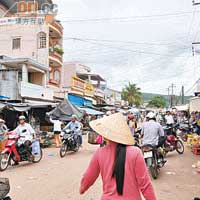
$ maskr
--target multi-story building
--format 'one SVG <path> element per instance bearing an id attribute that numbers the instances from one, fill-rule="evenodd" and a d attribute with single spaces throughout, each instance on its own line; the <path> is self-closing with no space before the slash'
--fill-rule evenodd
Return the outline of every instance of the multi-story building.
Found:
<path id="1" fill-rule="evenodd" d="M 107 88 L 106 87 L 105 94 L 106 103 L 110 105 L 119 105 L 119 107 L 122 103 L 122 101 L 121 92 L 113 89 Z"/>
<path id="2" fill-rule="evenodd" d="M 70 100 L 76 104 L 82 104 L 82 105 L 90 103 L 91 104 L 101 104 L 105 102 L 104 98 L 105 96 L 104 91 L 102 86 L 106 87 L 105 86 L 105 79 L 101 77 L 101 75 L 93 73 L 91 71 L 90 67 L 83 65 L 79 63 L 65 63 L 64 66 L 63 71 L 63 75 L 66 79 L 63 79 L 63 86 L 66 90 L 68 92 L 68 96 L 69 100 Z"/>
<path id="3" fill-rule="evenodd" d="M 6 73 L 7 69 L 11 74 L 10 70 L 17 71 L 19 78 L 21 73 L 23 78 L 18 81 L 29 86 L 26 89 L 28 97 L 33 98 L 41 98 L 41 93 L 43 98 L 51 100 L 64 97 L 62 90 L 62 79 L 63 55 L 62 45 L 63 35 L 63 28 L 59 21 L 57 21 L 54 15 L 50 14 L 45 15 L 40 12 L 36 13 L 16 13 L 16 7 L 13 11 L 13 5 L 19 1 L 13 0 L 2 0 L 0 3 L 0 16 L 4 16 L 0 18 L 0 55 L 2 55 L 0 62 L 2 73 Z M 42 10 L 42 3 L 47 3 L 52 4 L 52 0 L 33 1 L 37 3 L 37 8 Z M 4 95 L 3 90 L 0 90 L 0 95 Z M 43 91 L 47 91 L 49 92 L 41 92 Z M 50 93 L 53 95 L 50 97 Z M 46 93 L 49 94 L 45 96 Z"/>

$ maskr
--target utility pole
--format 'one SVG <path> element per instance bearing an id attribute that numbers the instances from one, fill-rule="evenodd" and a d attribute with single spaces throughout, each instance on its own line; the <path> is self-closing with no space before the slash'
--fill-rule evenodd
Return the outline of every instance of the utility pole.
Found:
<path id="1" fill-rule="evenodd" d="M 171 105 L 170 92 L 170 88 L 169 87 L 166 89 L 167 91 L 168 105 L 170 106 Z"/>
<path id="2" fill-rule="evenodd" d="M 183 106 L 184 104 L 184 86 L 182 86 L 182 93 L 181 91 L 182 97 L 182 101 L 181 102 Z"/>
<path id="3" fill-rule="evenodd" d="M 176 87 L 175 84 L 172 83 L 170 87 L 168 88 L 171 88 L 171 107 L 173 107 L 174 103 L 174 88 Z"/>

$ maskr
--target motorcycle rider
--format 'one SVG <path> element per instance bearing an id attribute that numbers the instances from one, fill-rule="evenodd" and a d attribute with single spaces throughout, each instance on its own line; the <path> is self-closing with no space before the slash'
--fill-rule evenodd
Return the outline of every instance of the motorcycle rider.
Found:
<path id="1" fill-rule="evenodd" d="M 29 123 L 26 123 L 26 117 L 22 115 L 19 118 L 19 124 L 14 131 L 16 134 L 20 135 L 20 139 L 18 141 L 18 145 L 24 145 L 24 146 L 29 154 L 31 160 L 32 154 L 31 149 L 30 147 L 32 143 L 35 133 L 34 129 L 33 129 Z"/>
<path id="2" fill-rule="evenodd" d="M 143 145 L 150 145 L 160 147 L 164 144 L 165 140 L 165 136 L 164 131 L 161 125 L 157 122 L 156 121 L 156 117 L 155 113 L 151 112 L 149 112 L 146 117 L 147 119 L 147 121 L 143 123 L 142 129 L 141 133 L 143 137 L 142 141 Z"/>
<path id="3" fill-rule="evenodd" d="M 147 114 L 147 121 L 143 123 L 141 134 L 143 138 L 142 139 L 142 143 L 144 146 L 147 145 L 152 145 L 152 146 L 157 148 L 162 147 L 166 140 L 166 139 L 163 128 L 162 127 L 157 121 L 156 123 L 156 117 L 155 113 L 151 112 Z M 164 165 L 162 164 L 166 162 L 164 159 L 164 155 L 162 149 L 160 148 L 161 151 L 159 151 L 158 156 L 160 158 L 158 162 L 158 164 Z"/>
<path id="4" fill-rule="evenodd" d="M 79 123 L 78 119 L 76 115 L 72 115 L 71 120 L 63 130 L 71 129 L 69 130 L 74 131 L 74 133 L 78 135 L 79 141 L 80 146 L 82 146 L 82 126 L 80 122 Z"/>

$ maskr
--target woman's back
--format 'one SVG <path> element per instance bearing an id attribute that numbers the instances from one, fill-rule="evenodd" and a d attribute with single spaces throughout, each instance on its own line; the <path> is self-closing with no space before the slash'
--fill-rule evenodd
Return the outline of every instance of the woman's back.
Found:
<path id="1" fill-rule="evenodd" d="M 125 165 L 124 182 L 123 195 L 118 195 L 117 191 L 116 180 L 113 176 L 113 170 L 115 158 L 117 143 L 112 142 L 103 148 L 98 149 L 93 157 L 89 167 L 85 174 L 81 185 L 87 190 L 94 182 L 100 173 L 102 177 L 103 183 L 103 191 L 102 200 L 141 200 L 140 191 L 144 193 L 145 198 L 148 200 L 156 200 L 147 171 L 142 154 L 140 149 L 132 146 L 126 146 L 126 158 Z"/>

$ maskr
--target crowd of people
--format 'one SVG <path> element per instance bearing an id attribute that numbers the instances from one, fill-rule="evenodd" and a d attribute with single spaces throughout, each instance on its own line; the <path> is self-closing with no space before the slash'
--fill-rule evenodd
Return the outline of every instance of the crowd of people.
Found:
<path id="1" fill-rule="evenodd" d="M 110 113 L 99 119 L 95 119 L 90 122 L 90 126 L 101 138 L 101 143 L 104 143 L 103 148 L 99 148 L 94 154 L 88 167 L 82 178 L 80 188 L 80 194 L 83 194 L 94 184 L 100 173 L 103 181 L 103 189 L 102 200 L 114 199 L 117 200 L 128 200 L 134 197 L 135 200 L 141 200 L 141 192 L 146 200 L 155 200 L 157 199 L 155 194 L 141 150 L 134 146 L 135 142 L 134 135 L 138 126 L 141 126 L 141 135 L 142 145 L 149 145 L 160 147 L 165 143 L 165 133 L 162 125 L 172 126 L 178 122 L 185 122 L 193 124 L 195 123 L 197 127 L 200 127 L 200 117 L 199 113 L 192 113 L 189 117 L 185 113 L 175 114 L 169 111 L 164 114 L 160 112 L 156 113 L 152 112 L 148 113 L 141 123 L 135 115 L 132 112 L 125 116 L 120 113 Z M 75 114 L 71 116 L 71 121 L 64 127 L 64 123 L 57 118 L 50 118 L 50 122 L 52 123 L 56 143 L 56 147 L 60 147 L 61 144 L 60 137 L 61 132 L 70 129 L 74 134 L 78 135 L 80 147 L 83 143 L 82 134 L 82 125 Z M 14 131 L 17 134 L 21 136 L 17 143 L 20 145 L 24 145 L 24 147 L 30 154 L 30 160 L 31 158 L 31 144 L 36 135 L 34 130 L 29 123 L 26 122 L 26 116 L 20 116 L 18 125 Z M 8 131 L 4 120 L 0 119 L 0 152 L 2 151 L 5 145 L 6 135 Z"/>

